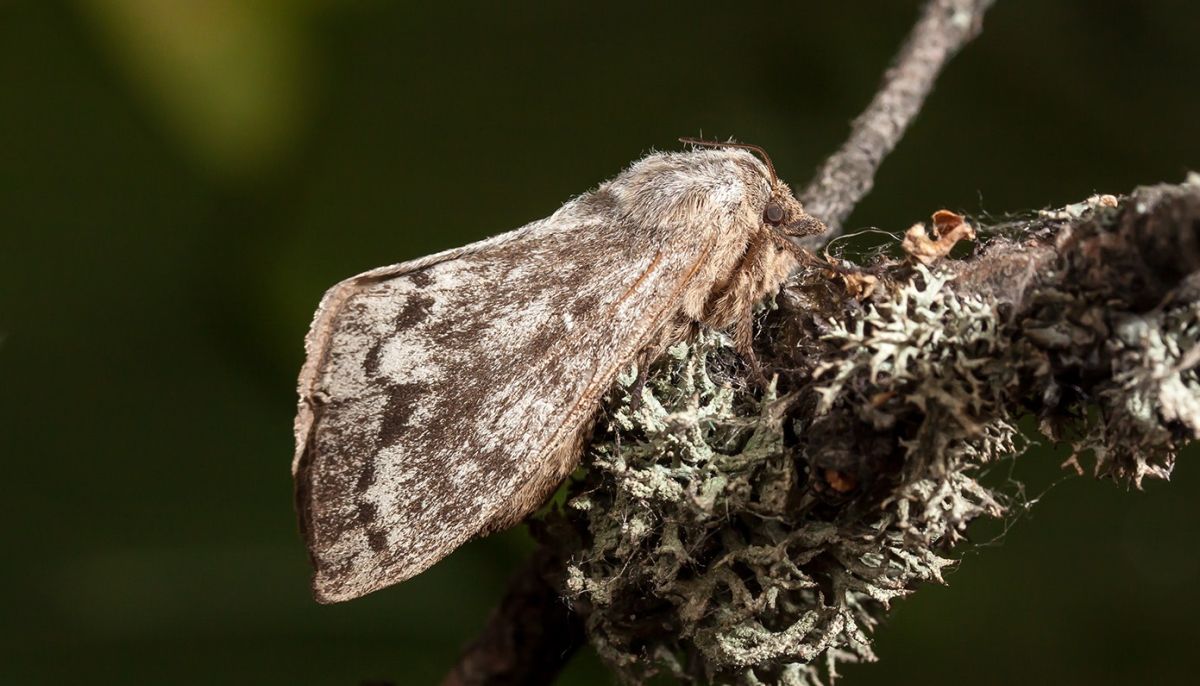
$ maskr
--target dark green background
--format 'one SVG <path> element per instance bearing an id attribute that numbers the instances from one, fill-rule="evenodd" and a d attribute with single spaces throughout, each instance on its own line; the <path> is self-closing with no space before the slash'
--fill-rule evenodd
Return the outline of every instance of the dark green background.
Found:
<path id="1" fill-rule="evenodd" d="M 734 136 L 766 146 L 783 176 L 799 187 L 841 139 L 915 15 L 916 2 L 792 2 L 702 5 L 488 3 L 454 9 L 393 3 L 94 0 L 76 3 L 0 1 L 0 412 L 0 623 L 0 684 L 352 684 L 365 677 L 433 684 L 480 623 L 529 544 L 519 530 L 469 545 L 414 581 L 344 605 L 319 607 L 307 595 L 308 568 L 291 511 L 291 425 L 302 336 L 320 292 L 342 276 L 516 228 L 611 175 L 652 147 L 674 149 L 677 135 Z M 941 207 L 997 213 L 1060 204 L 1149 182 L 1180 180 L 1200 163 L 1200 2 L 1000 0 L 981 39 L 957 60 L 851 224 L 898 231 Z M 903 602 L 877 635 L 881 665 L 848 667 L 846 683 L 1192 683 L 1198 638 L 1200 466 L 1185 454 L 1173 484 L 1152 483 L 1144 494 L 1085 478 L 1059 482 L 999 544 L 970 551 L 946 588 L 929 588 Z M 1032 453 L 1016 465 L 1037 493 L 1060 478 L 1060 453 Z M 562 684 L 610 684 L 591 654 L 574 661 Z"/>

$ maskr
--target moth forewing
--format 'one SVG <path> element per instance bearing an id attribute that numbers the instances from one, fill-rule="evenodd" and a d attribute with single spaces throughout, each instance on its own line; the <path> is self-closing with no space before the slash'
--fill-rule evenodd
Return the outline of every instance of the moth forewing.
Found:
<path id="1" fill-rule="evenodd" d="M 595 190 L 571 200 L 550 217 L 492 239 L 422 259 L 370 271 L 338 284 L 324 296 L 306 341 L 307 359 L 300 376 L 294 471 L 301 526 L 315 568 L 314 593 L 323 603 L 350 599 L 416 575 L 473 536 L 511 526 L 539 506 L 575 466 L 602 397 L 620 370 L 639 357 L 652 358 L 696 323 L 746 328 L 752 304 L 777 286 L 796 263 L 795 251 L 762 217 L 767 203 L 781 203 L 792 218 L 803 216 L 801 207 L 758 159 L 740 149 L 715 149 L 648 156 Z"/>

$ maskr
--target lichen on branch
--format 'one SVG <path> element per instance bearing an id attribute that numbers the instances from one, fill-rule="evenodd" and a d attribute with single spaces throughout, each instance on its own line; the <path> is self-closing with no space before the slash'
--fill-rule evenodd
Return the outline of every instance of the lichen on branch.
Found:
<path id="1" fill-rule="evenodd" d="M 592 645 L 626 680 L 636 682 L 660 672 L 716 683 L 813 685 L 835 677 L 838 662 L 873 660 L 870 635 L 895 599 L 941 577 L 969 522 L 1002 515 L 1010 504 L 1006 496 L 979 483 L 982 467 L 1022 451 L 1018 420 L 1031 416 L 1045 438 L 1074 446 L 1073 465 L 1130 484 L 1168 476 L 1181 443 L 1200 435 L 1200 288 L 1200 182 L 1140 189 L 1119 202 L 1107 195 L 1018 222 L 982 228 L 969 256 L 950 261 L 940 249 L 858 265 L 828 256 L 800 272 L 762 317 L 757 354 L 777 375 L 768 388 L 759 388 L 724 334 L 709 331 L 675 348 L 638 384 L 634 370 L 614 388 L 580 474 L 573 481 L 563 505 L 547 515 L 541 538 L 568 558 L 563 593 L 585 622 Z M 938 230 L 969 236 L 953 221 Z"/>

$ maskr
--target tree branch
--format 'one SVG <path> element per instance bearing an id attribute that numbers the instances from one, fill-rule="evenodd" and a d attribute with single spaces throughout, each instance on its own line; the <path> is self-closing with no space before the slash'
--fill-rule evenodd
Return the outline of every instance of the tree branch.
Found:
<path id="1" fill-rule="evenodd" d="M 1200 176 L 1185 184 L 1141 188 L 1123 200 L 1103 195 L 1019 222 L 981 229 L 974 251 L 959 261 L 945 258 L 956 239 L 972 232 L 956 214 L 937 213 L 937 241 L 910 229 L 907 253 L 862 267 L 828 257 L 797 273 L 760 330 L 757 357 L 780 376 L 766 393 L 751 383 L 731 344 L 718 334 L 703 334 L 653 367 L 636 408 L 629 388 L 615 388 L 606 423 L 592 439 L 587 475 L 569 490 L 562 516 L 577 533 L 558 544 L 570 553 L 566 591 L 584 614 L 590 641 L 604 660 L 635 683 L 661 673 L 706 683 L 821 685 L 843 661 L 874 661 L 869 633 L 889 611 L 889 602 L 941 577 L 954 560 L 947 554 L 972 520 L 1025 508 L 1019 492 L 1004 492 L 979 480 L 984 467 L 1023 452 L 1018 422 L 1031 415 L 1044 436 L 1075 448 L 1069 466 L 1136 485 L 1169 475 L 1180 446 L 1200 435 Z"/>
<path id="2" fill-rule="evenodd" d="M 830 231 L 814 240 L 824 242 L 841 233 L 843 223 L 860 200 L 872 189 L 877 169 L 883 160 L 894 148 L 921 108 L 937 77 L 946 64 L 961 48 L 981 31 L 983 15 L 994 0 L 932 0 L 926 4 L 918 21 L 884 77 L 882 85 L 866 109 L 853 123 L 851 135 L 841 148 L 824 163 L 799 198 L 807 212 L 824 221 Z"/>
<path id="3" fill-rule="evenodd" d="M 485 629 L 462 653 L 457 664 L 442 682 L 442 686 L 544 686 L 552 683 L 561 669 L 584 641 L 582 619 L 567 606 L 562 597 L 564 562 L 547 547 L 540 547 L 525 567 L 511 579 L 504 598 L 489 618 Z"/>

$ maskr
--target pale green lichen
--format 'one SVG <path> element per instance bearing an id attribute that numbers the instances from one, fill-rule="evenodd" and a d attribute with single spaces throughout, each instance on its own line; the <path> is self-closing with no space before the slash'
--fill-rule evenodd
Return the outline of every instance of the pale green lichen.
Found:
<path id="1" fill-rule="evenodd" d="M 995 305 L 978 297 L 964 297 L 945 287 L 950 277 L 916 265 L 917 277 L 900 287 L 891 299 L 868 307 L 865 317 L 850 324 L 831 319 L 826 337 L 844 354 L 817 367 L 818 418 L 839 403 L 852 405 L 865 422 L 880 430 L 891 428 L 898 415 L 880 408 L 871 400 L 881 394 L 894 394 L 920 411 L 922 419 L 914 435 L 899 440 L 905 452 L 901 482 L 882 506 L 893 507 L 899 527 L 928 541 L 957 541 L 968 523 L 980 515 L 1000 516 L 1004 508 L 996 497 L 964 473 L 995 458 L 1016 454 L 1018 431 L 1008 408 L 1011 391 L 1018 383 L 1018 365 L 1008 354 L 1008 342 L 997 318 Z"/>
<path id="2" fill-rule="evenodd" d="M 636 403 L 627 395 L 634 378 L 626 376 L 610 406 L 605 439 L 593 443 L 589 471 L 568 504 L 586 528 L 588 544 L 570 560 L 568 594 L 587 609 L 589 632 L 599 653 L 634 681 L 658 671 L 747 683 L 814 684 L 821 682 L 820 663 L 831 677 L 839 661 L 873 660 L 868 634 L 890 602 L 923 581 L 939 581 L 951 560 L 934 551 L 934 543 L 953 540 L 972 517 L 1002 513 L 1001 501 L 967 474 L 985 458 L 1012 450 L 1013 429 L 1007 418 L 986 416 L 996 405 L 989 394 L 988 361 L 998 345 L 990 308 L 980 302 L 961 302 L 943 288 L 945 277 L 926 272 L 887 303 L 880 303 L 859 323 L 832 322 L 826 339 L 847 354 L 819 370 L 821 414 L 862 400 L 855 380 L 864 377 L 878 390 L 904 388 L 906 400 L 922 408 L 930 422 L 952 421 L 917 433 L 908 446 L 904 480 L 887 502 L 868 517 L 846 517 L 805 491 L 811 476 L 807 457 L 785 442 L 785 423 L 794 421 L 795 395 L 777 397 L 773 385 L 760 394 L 733 382 L 739 362 L 723 335 L 706 331 L 692 345 L 678 345 L 654 371 Z"/>
<path id="3" fill-rule="evenodd" d="M 1200 303 L 1192 302 L 1120 318 L 1107 345 L 1120 370 L 1114 377 L 1114 384 L 1097 395 L 1097 402 L 1103 410 L 1090 418 L 1085 435 L 1073 444 L 1077 452 L 1094 455 L 1094 473 L 1126 479 L 1139 487 L 1145 478 L 1168 478 L 1173 467 L 1176 444 L 1186 438 L 1200 433 L 1200 378 L 1197 374 L 1200 354 Z"/>
<path id="4" fill-rule="evenodd" d="M 1017 420 L 1032 411 L 1048 435 L 1072 441 L 1080 454 L 1091 453 L 1097 473 L 1131 481 L 1168 475 L 1179 439 L 1200 434 L 1200 306 L 1186 301 L 1139 314 L 1109 311 L 1086 337 L 1079 333 L 1078 294 L 1054 291 L 1021 322 L 1003 318 L 996 299 L 957 291 L 952 271 L 914 266 L 908 276 L 877 294 L 869 304 L 818 320 L 820 365 L 761 389 L 745 383 L 744 363 L 725 335 L 708 331 L 668 352 L 639 387 L 636 369 L 619 377 L 579 475 L 557 515 L 572 534 L 558 539 L 569 551 L 565 594 L 585 618 L 592 645 L 626 681 L 639 682 L 658 673 L 715 683 L 813 685 L 834 679 L 841 662 L 874 660 L 870 635 L 893 601 L 925 582 L 940 582 L 953 560 L 947 553 L 973 519 L 1004 515 L 1009 499 L 979 482 L 981 467 L 1023 450 Z M 1085 393 L 1065 399 L 1060 385 L 1078 359 L 1093 363 L 1098 350 L 1112 358 L 1113 373 Z"/>

